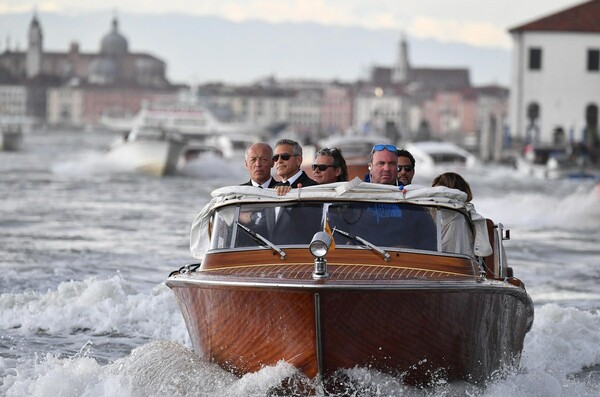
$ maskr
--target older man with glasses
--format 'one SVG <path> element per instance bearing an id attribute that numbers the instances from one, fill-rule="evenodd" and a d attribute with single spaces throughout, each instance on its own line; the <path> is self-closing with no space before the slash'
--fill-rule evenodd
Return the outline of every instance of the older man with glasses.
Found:
<path id="1" fill-rule="evenodd" d="M 373 147 L 370 156 L 368 165 L 369 173 L 369 181 L 373 183 L 377 183 L 393 185 L 397 185 L 402 187 L 411 184 L 414 174 L 415 160 L 411 153 L 405 150 L 399 150 L 396 146 L 388 144 L 378 144 Z"/>
<path id="2" fill-rule="evenodd" d="M 276 142 L 273 156 L 272 158 L 274 162 L 277 175 L 282 179 L 278 185 L 288 185 L 295 188 L 317 185 L 317 182 L 312 179 L 300 168 L 303 160 L 301 146 L 295 141 L 288 139 L 282 139 Z"/>

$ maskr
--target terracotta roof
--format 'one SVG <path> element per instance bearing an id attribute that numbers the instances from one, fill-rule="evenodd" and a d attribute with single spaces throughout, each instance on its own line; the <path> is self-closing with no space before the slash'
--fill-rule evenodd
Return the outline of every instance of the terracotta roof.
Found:
<path id="1" fill-rule="evenodd" d="M 509 32 L 534 31 L 551 31 L 574 32 L 600 32 L 600 0 L 592 0 L 550 15 L 516 27 L 509 29 Z"/>
<path id="2" fill-rule="evenodd" d="M 421 88 L 450 89 L 462 89 L 460 88 L 470 87 L 470 76 L 469 69 L 463 68 L 413 68 L 409 70 L 409 81 L 414 82 L 421 82 Z"/>

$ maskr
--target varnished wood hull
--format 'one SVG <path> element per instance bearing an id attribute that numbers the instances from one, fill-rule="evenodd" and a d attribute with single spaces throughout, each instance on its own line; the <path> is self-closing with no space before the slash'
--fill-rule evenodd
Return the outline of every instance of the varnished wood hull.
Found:
<path id="1" fill-rule="evenodd" d="M 459 379 L 481 382 L 504 365 L 518 361 L 526 333 L 532 322 L 532 304 L 524 289 L 517 283 L 481 279 L 470 272 L 470 261 L 462 258 L 447 258 L 430 255 L 408 254 L 396 255 L 388 264 L 374 257 L 373 253 L 356 250 L 336 250 L 336 254 L 330 255 L 329 278 L 325 280 L 312 280 L 313 265 L 308 255 L 291 251 L 286 264 L 255 265 L 258 256 L 271 254 L 249 252 L 234 258 L 236 266 L 223 266 L 225 258 L 208 257 L 202 271 L 175 274 L 166 283 L 174 290 L 183 312 L 194 349 L 200 356 L 241 375 L 284 360 L 299 368 L 309 377 L 327 376 L 342 368 L 365 367 L 400 375 L 409 383 L 423 383 L 438 375 L 450 380 Z"/>

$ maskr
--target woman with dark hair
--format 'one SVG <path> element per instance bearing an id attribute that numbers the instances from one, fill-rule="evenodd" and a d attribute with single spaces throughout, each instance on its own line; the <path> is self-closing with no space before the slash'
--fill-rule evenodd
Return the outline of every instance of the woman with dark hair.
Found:
<path id="1" fill-rule="evenodd" d="M 346 162 L 342 154 L 341 149 L 337 148 L 323 148 L 318 151 L 312 166 L 313 174 L 313 179 L 320 184 L 339 182 L 348 180 L 348 172 Z"/>
<path id="2" fill-rule="evenodd" d="M 473 250 L 473 232 L 464 219 L 464 215 L 456 211 L 447 210 L 443 212 L 441 220 L 442 228 L 441 234 L 443 251 L 448 252 L 465 253 L 472 256 Z M 467 208 L 474 210 L 474 206 L 470 203 L 473 197 L 469 183 L 459 174 L 452 172 L 447 172 L 436 176 L 432 182 L 433 187 L 441 186 L 462 191 L 466 194 L 466 198 Z"/>
<path id="3" fill-rule="evenodd" d="M 439 186 L 443 186 L 459 190 L 467 194 L 466 202 L 470 202 L 473 198 L 471 189 L 469 183 L 459 174 L 452 172 L 446 172 L 435 177 L 432 183 L 432 187 Z"/>

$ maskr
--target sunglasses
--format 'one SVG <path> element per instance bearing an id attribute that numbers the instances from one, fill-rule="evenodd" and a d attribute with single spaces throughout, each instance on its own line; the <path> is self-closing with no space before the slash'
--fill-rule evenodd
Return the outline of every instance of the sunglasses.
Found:
<path id="1" fill-rule="evenodd" d="M 313 164 L 312 166 L 312 170 L 315 171 L 318 169 L 321 171 L 325 171 L 328 167 L 331 167 L 335 168 L 335 166 L 334 165 L 320 164 Z"/>
<path id="2" fill-rule="evenodd" d="M 398 151 L 397 147 L 393 145 L 385 144 L 378 144 L 374 146 L 373 147 L 372 152 L 376 152 L 380 151 L 387 150 L 394 153 Z"/>
<path id="3" fill-rule="evenodd" d="M 398 165 L 398 172 L 400 172 L 403 168 L 406 172 L 410 172 L 414 170 L 414 166 L 412 165 Z"/>
<path id="4" fill-rule="evenodd" d="M 299 156 L 295 154 L 281 153 L 283 154 L 276 154 L 272 156 L 273 161 L 277 162 L 281 156 L 281 159 L 285 161 L 289 160 L 292 156 Z"/>

